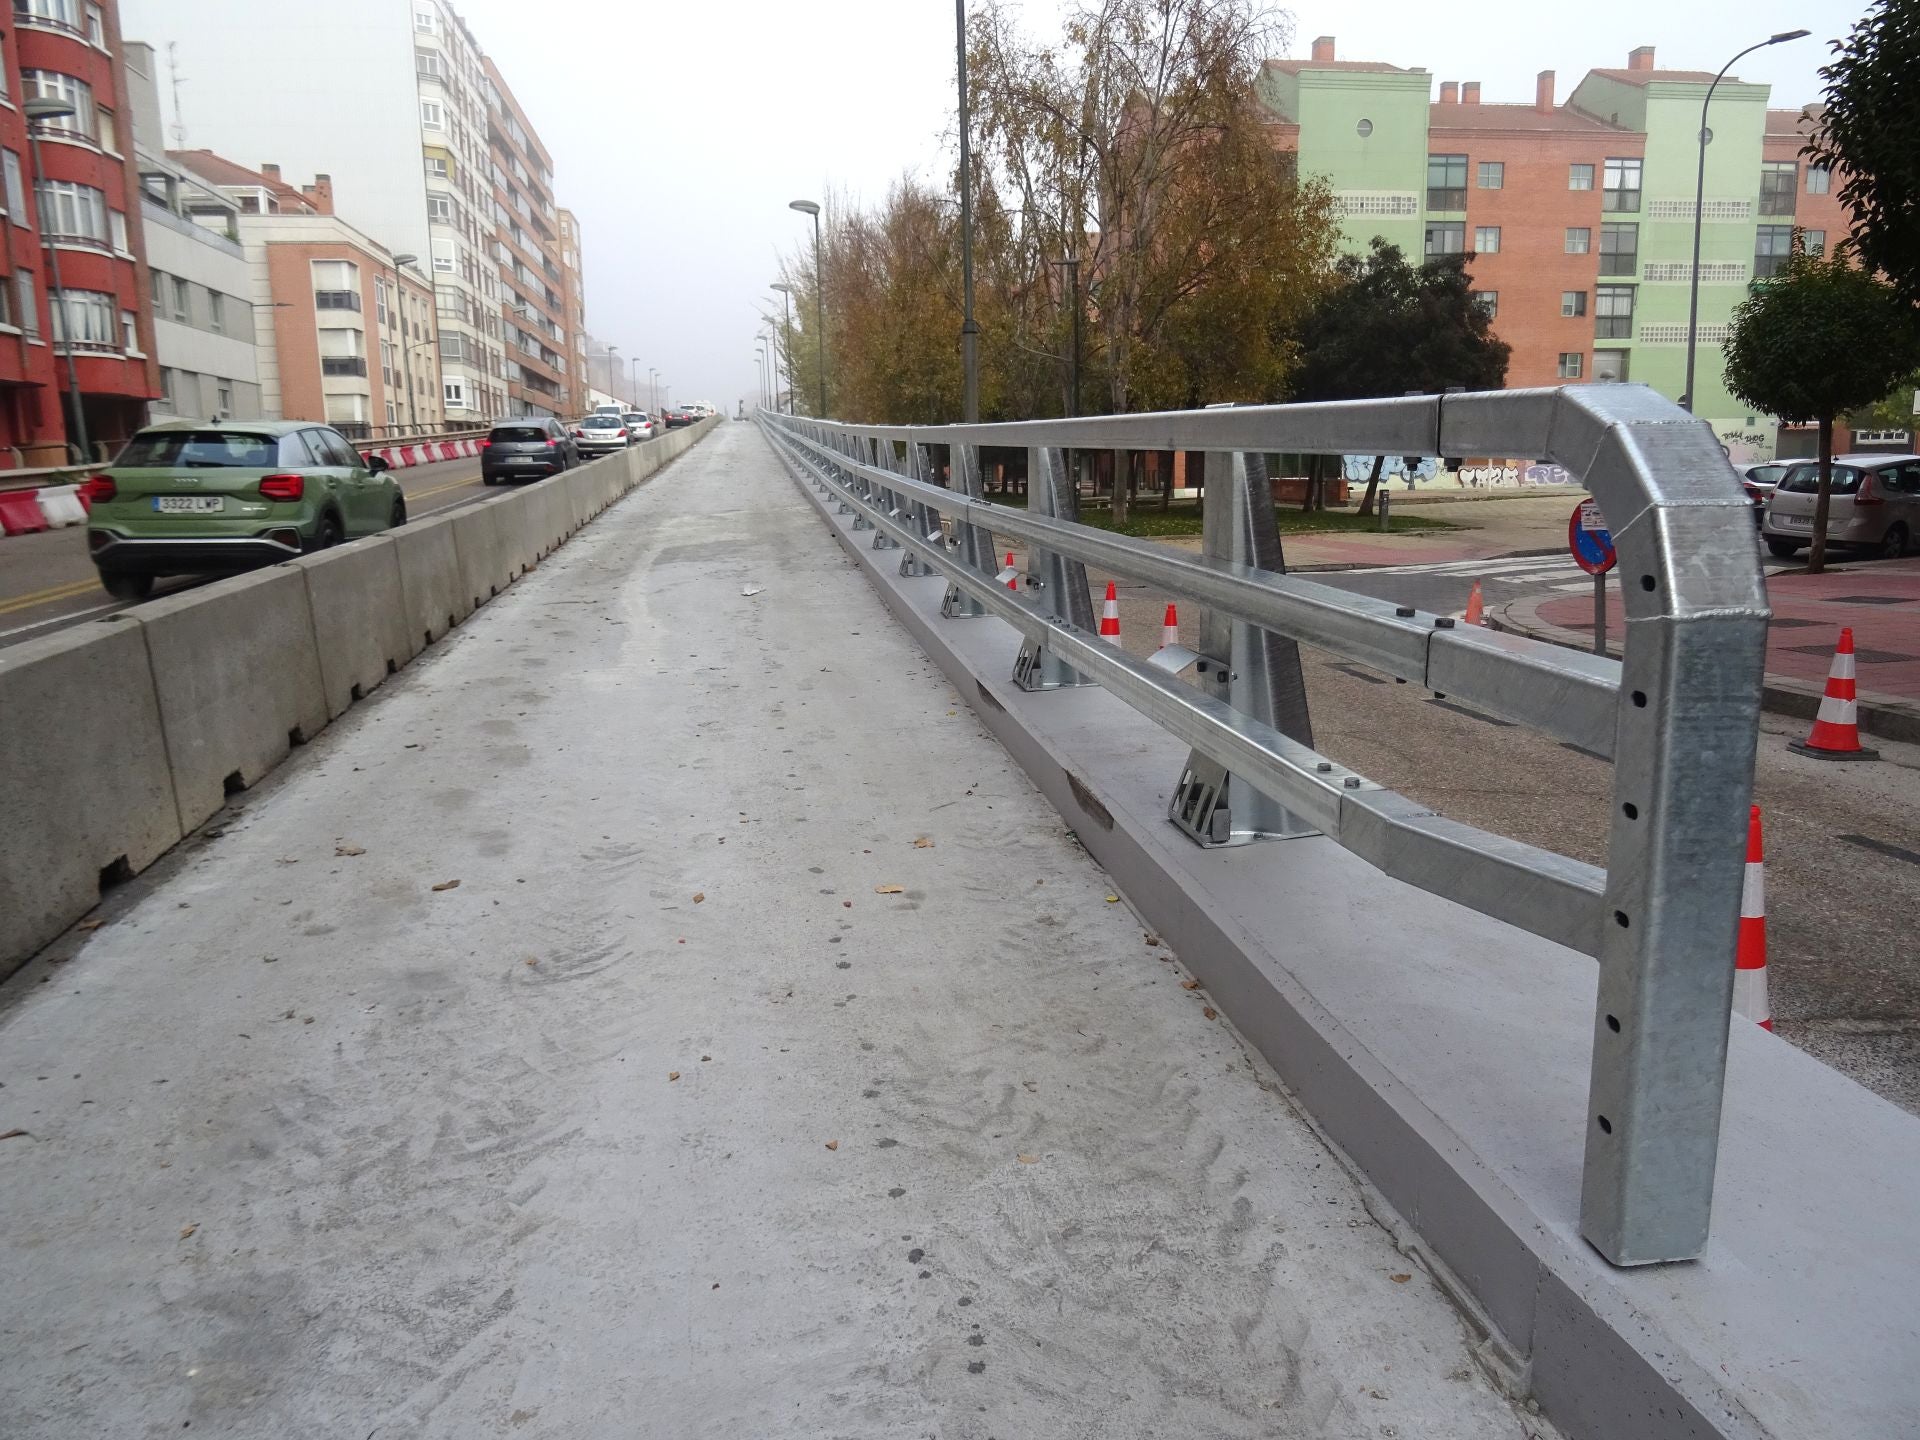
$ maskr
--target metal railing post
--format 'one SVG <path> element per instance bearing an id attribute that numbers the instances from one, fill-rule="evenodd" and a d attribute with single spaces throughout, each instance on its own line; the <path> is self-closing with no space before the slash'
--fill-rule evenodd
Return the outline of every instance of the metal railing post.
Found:
<path id="1" fill-rule="evenodd" d="M 1084 564 L 1036 545 L 1029 547 L 1026 578 L 1028 590 L 1038 592 L 1041 608 L 1060 620 L 1090 632 L 1095 624 Z M 1077 496 L 1065 468 L 1063 451 L 1055 447 L 1029 447 L 1028 513 L 1077 522 Z M 1014 666 L 1013 679 L 1018 687 L 1029 692 L 1098 684 L 1066 664 L 1040 640 L 1025 638 Z"/>
<path id="2" fill-rule="evenodd" d="M 1202 689 L 1306 746 L 1313 745 L 1310 719 L 1297 641 L 1239 620 L 1226 611 L 1207 606 L 1200 612 L 1200 639 L 1196 675 Z M 1285 563 L 1263 456 L 1252 451 L 1205 451 L 1203 486 L 1203 551 L 1209 559 L 1284 574 Z M 1211 847 L 1314 834 L 1316 829 L 1197 749 L 1191 752 L 1170 800 L 1169 818 L 1199 844 Z"/>
<path id="3" fill-rule="evenodd" d="M 855 439 L 859 453 L 865 454 L 871 446 L 876 468 L 892 473 L 899 469 L 891 439 L 877 437 L 872 439 Z M 900 519 L 900 503 L 897 495 L 883 485 L 874 486 L 873 498 L 887 513 L 890 518 Z M 897 540 L 885 530 L 876 527 L 870 548 L 877 550 L 902 548 Z"/>
<path id="4" fill-rule="evenodd" d="M 941 515 L 932 506 L 914 497 L 906 502 L 913 531 L 933 543 L 946 544 Z M 906 445 L 906 473 L 908 477 L 923 484 L 935 484 L 925 445 L 909 438 Z M 936 577 L 940 573 L 922 560 L 918 552 L 910 547 L 904 547 L 898 573 L 903 577 Z"/>
<path id="5" fill-rule="evenodd" d="M 845 473 L 845 483 L 856 499 L 866 501 L 872 498 L 872 486 L 863 473 L 856 469 L 849 468 Z M 850 459 L 855 458 L 855 439 L 844 432 L 834 432 L 833 441 L 839 452 Z M 874 529 L 873 523 L 859 505 L 848 506 L 854 516 L 851 528 L 855 532 Z"/>
<path id="6" fill-rule="evenodd" d="M 981 501 L 984 497 L 977 446 L 955 442 L 949 445 L 949 487 L 964 499 Z M 997 574 L 992 535 L 983 527 L 959 521 L 954 536 L 961 562 L 968 568 L 988 576 Z M 949 618 L 970 618 L 984 616 L 989 613 L 981 602 L 956 584 L 949 582 L 942 604 L 942 615 Z"/>

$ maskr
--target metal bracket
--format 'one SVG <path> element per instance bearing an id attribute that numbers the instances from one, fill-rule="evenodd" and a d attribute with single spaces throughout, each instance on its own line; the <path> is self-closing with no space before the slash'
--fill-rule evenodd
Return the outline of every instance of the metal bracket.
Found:
<path id="1" fill-rule="evenodd" d="M 936 543 L 945 544 L 939 514 L 930 506 L 917 499 L 910 501 L 908 508 L 914 532 Z M 909 439 L 906 446 L 906 474 L 913 480 L 928 484 L 935 483 L 925 447 Z M 897 574 L 903 577 L 937 577 L 939 573 L 921 559 L 919 553 L 911 547 L 901 547 L 903 551 Z"/>
<path id="2" fill-rule="evenodd" d="M 1039 592 L 1044 608 L 1058 619 L 1088 632 L 1094 629 L 1092 605 L 1084 564 L 1034 545 L 1028 554 L 1028 590 Z M 1053 447 L 1029 448 L 1028 492 L 1030 513 L 1068 521 L 1077 521 L 1077 495 L 1065 468 L 1063 452 Z M 1013 680 L 1017 687 L 1026 691 L 1048 690 L 1098 684 L 1055 657 L 1041 640 L 1026 639 L 1014 665 Z"/>
<path id="3" fill-rule="evenodd" d="M 966 499 L 984 500 L 977 446 L 957 443 L 949 445 L 949 487 Z M 968 567 L 990 576 L 996 573 L 991 534 L 983 527 L 964 523 L 957 525 L 953 539 L 962 561 Z M 990 612 L 977 599 L 950 582 L 942 601 L 941 614 L 947 618 L 983 617 Z"/>

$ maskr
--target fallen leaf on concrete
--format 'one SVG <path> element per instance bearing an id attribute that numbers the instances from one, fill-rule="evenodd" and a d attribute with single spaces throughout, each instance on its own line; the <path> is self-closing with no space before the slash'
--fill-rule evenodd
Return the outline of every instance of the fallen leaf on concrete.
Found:
<path id="1" fill-rule="evenodd" d="M 30 1137 L 30 1132 L 18 1127 L 7 1130 L 5 1133 L 0 1133 L 0 1140 L 22 1137 Z"/>
<path id="2" fill-rule="evenodd" d="M 1020 1154 L 1016 1157 L 1019 1163 L 1030 1164 L 1037 1163 L 1039 1156 L 1024 1154 Z"/>
<path id="3" fill-rule="evenodd" d="M 743 598 L 750 598 L 764 592 L 764 587 L 744 587 L 741 593 Z"/>
<path id="4" fill-rule="evenodd" d="M 537 967 L 540 962 L 538 957 L 528 957 L 522 962 L 529 967 Z"/>
<path id="5" fill-rule="evenodd" d="M 711 1056 L 704 1054 L 700 1057 L 702 1062 L 707 1062 L 711 1061 Z"/>
<path id="6" fill-rule="evenodd" d="M 850 900 L 842 900 L 843 908 L 852 908 L 854 903 Z"/>
<path id="7" fill-rule="evenodd" d="M 1106 903 L 1118 903 L 1119 897 L 1115 894 L 1109 894 L 1105 896 Z"/>
<path id="8" fill-rule="evenodd" d="M 198 1222 L 189 1224 L 182 1228 L 179 1238 L 182 1240 L 189 1238 L 198 1230 Z"/>
<path id="9" fill-rule="evenodd" d="M 335 850 L 336 856 L 351 857 L 366 854 L 364 847 L 350 844 L 337 844 Z"/>
<path id="10" fill-rule="evenodd" d="M 1217 1013 L 1212 1007 L 1203 1007 L 1203 1017 L 1209 1020 L 1213 1020 L 1217 1018 Z"/>
<path id="11" fill-rule="evenodd" d="M 836 1139 L 825 1142 L 825 1148 L 831 1151 L 837 1151 L 840 1142 Z"/>
<path id="12" fill-rule="evenodd" d="M 1150 948 L 1157 948 L 1161 942 L 1156 936 L 1150 935 L 1144 936 L 1144 943 Z"/>
<path id="13" fill-rule="evenodd" d="M 680 1072 L 676 1071 L 669 1072 L 668 1078 L 670 1082 L 677 1081 L 680 1077 Z"/>
<path id="14" fill-rule="evenodd" d="M 75 928 L 80 930 L 91 931 L 101 927 L 106 922 L 101 918 L 92 918 L 78 921 Z"/>
<path id="15" fill-rule="evenodd" d="M 915 848 L 933 848 L 935 843 L 931 838 L 923 836 L 915 839 L 912 843 Z"/>
<path id="16" fill-rule="evenodd" d="M 1181 982 L 1181 988 L 1191 991 L 1199 988 L 1201 982 L 1196 979 L 1189 979 Z"/>
<path id="17" fill-rule="evenodd" d="M 303 1018 L 302 1023 L 306 1025 L 310 1025 L 314 1023 L 315 1017 L 311 1015 Z"/>
<path id="18" fill-rule="evenodd" d="M 693 903 L 698 904 L 703 903 L 706 898 L 704 892 L 695 892 L 692 898 Z"/>
<path id="19" fill-rule="evenodd" d="M 904 887 L 899 885 L 883 884 L 874 887 L 877 894 L 904 894 Z"/>
<path id="20" fill-rule="evenodd" d="M 449 891 L 458 888 L 461 883 L 460 879 L 456 878 L 451 880 L 434 884 L 431 888 L 435 892 Z"/>
<path id="21" fill-rule="evenodd" d="M 1397 1273 L 1391 1275 L 1390 1278 L 1394 1283 L 1403 1284 L 1409 1282 L 1412 1277 L 1410 1273 Z"/>

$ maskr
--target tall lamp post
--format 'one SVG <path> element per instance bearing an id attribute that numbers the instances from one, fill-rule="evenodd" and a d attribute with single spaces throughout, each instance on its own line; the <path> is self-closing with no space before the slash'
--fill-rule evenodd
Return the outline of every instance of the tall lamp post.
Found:
<path id="1" fill-rule="evenodd" d="M 404 318 L 402 285 L 399 271 L 401 266 L 414 266 L 417 262 L 418 256 L 408 252 L 390 256 L 390 266 L 394 280 L 394 315 L 401 338 L 404 383 L 407 394 L 407 415 L 408 433 L 413 436 L 418 430 L 415 394 L 410 365 L 411 348 Z"/>
<path id="2" fill-rule="evenodd" d="M 766 408 L 768 387 L 766 362 L 767 358 L 763 343 L 756 343 L 755 355 L 760 387 L 758 399 L 761 406 Z"/>
<path id="3" fill-rule="evenodd" d="M 792 286 L 785 282 L 772 282 L 770 288 L 782 294 L 784 316 L 781 352 L 784 356 L 788 380 L 786 412 L 791 414 L 793 405 L 792 386 L 791 323 L 791 306 Z M 776 410 L 778 407 L 778 396 L 776 392 Z"/>
<path id="4" fill-rule="evenodd" d="M 90 464 L 92 459 L 76 365 L 74 343 L 59 262 L 58 248 L 48 230 L 44 206 L 38 203 L 48 188 L 42 164 L 40 129 L 41 122 L 76 114 L 75 105 L 49 97 L 26 100 L 22 108 L 27 120 L 32 164 L 36 188 L 36 208 L 39 215 L 42 245 L 47 255 L 54 292 L 54 305 L 58 307 L 59 329 L 65 338 L 67 377 L 81 464 Z"/>
<path id="5" fill-rule="evenodd" d="M 650 368 L 649 373 L 650 394 L 653 404 L 653 413 L 657 419 L 659 416 L 659 391 L 657 379 L 659 373 L 657 368 Z"/>
<path id="6" fill-rule="evenodd" d="M 636 410 L 639 406 L 639 400 L 640 390 L 638 380 L 637 356 L 630 357 L 630 382 L 631 397 L 630 403 Z"/>
<path id="7" fill-rule="evenodd" d="M 1703 209 L 1705 152 L 1711 137 L 1708 125 L 1708 111 L 1717 85 L 1740 59 L 1760 49 L 1806 37 L 1810 32 L 1805 28 L 1776 34 L 1739 52 L 1723 66 L 1709 86 L 1702 105 L 1699 135 L 1695 214 L 1692 244 L 1692 254 L 1684 393 L 1679 403 L 1690 412 L 1695 410 L 1695 383 Z"/>
<path id="8" fill-rule="evenodd" d="M 958 111 L 960 155 L 960 196 L 963 270 L 963 323 L 961 332 L 963 367 L 963 419 L 969 423 L 978 422 L 979 416 L 978 329 L 974 312 L 973 242 L 970 167 L 970 129 L 967 66 L 965 0 L 955 0 L 956 22 Z"/>
<path id="9" fill-rule="evenodd" d="M 827 419 L 827 391 L 825 362 L 820 223 L 821 206 L 810 200 L 797 200 L 790 203 L 790 209 L 813 216 L 814 225 L 815 290 L 816 294 L 816 326 L 818 345 L 819 383 L 819 407 L 818 418 Z"/>
<path id="10" fill-rule="evenodd" d="M 611 398 L 615 398 L 612 393 L 615 381 L 617 345 L 607 344 L 606 349 L 608 382 L 607 392 Z"/>

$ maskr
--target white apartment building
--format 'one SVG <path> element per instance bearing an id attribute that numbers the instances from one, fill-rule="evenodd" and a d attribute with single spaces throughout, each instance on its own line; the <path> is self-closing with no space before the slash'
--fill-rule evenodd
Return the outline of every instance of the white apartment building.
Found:
<path id="1" fill-rule="evenodd" d="M 488 83 L 481 45 L 448 0 L 331 0 L 323 7 L 240 0 L 121 0 L 125 30 L 157 42 L 176 42 L 183 75 L 205 81 L 187 86 L 184 149 L 211 150 L 249 167 L 272 161 L 286 173 L 332 176 L 334 210 L 392 255 L 411 255 L 434 284 L 442 399 L 449 424 L 474 427 L 512 412 L 503 339 L 505 288 L 500 278 L 488 126 Z M 261 56 L 298 57 L 297 63 L 261 64 Z"/>

